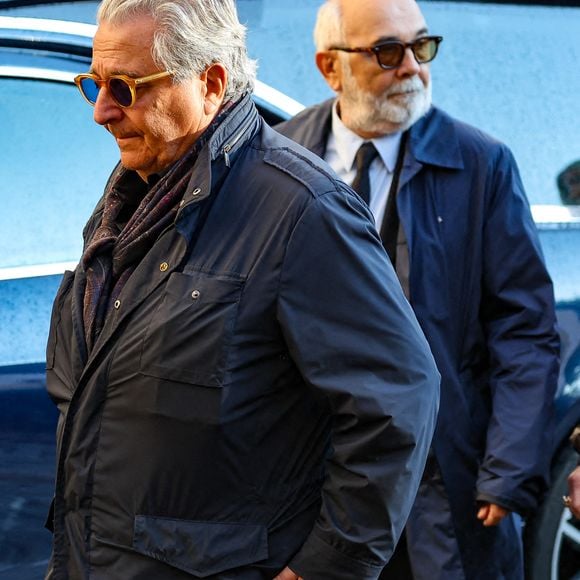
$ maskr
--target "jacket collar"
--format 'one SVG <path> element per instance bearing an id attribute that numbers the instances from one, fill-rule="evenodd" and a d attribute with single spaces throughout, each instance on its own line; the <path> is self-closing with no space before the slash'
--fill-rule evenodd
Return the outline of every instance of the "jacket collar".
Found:
<path id="1" fill-rule="evenodd" d="M 227 165 L 229 165 L 229 158 L 246 142 L 254 135 L 259 125 L 259 116 L 256 108 L 253 102 L 251 93 L 246 93 L 233 107 L 224 120 L 216 130 L 212 136 L 207 146 L 209 150 L 211 162 L 215 160 L 223 154 Z"/>
<path id="2" fill-rule="evenodd" d="M 418 162 L 452 169 L 460 169 L 464 168 L 463 156 L 461 151 L 455 123 L 448 115 L 436 107 L 431 107 L 427 114 L 414 124 L 409 131 L 409 147 L 410 153 Z"/>
<path id="3" fill-rule="evenodd" d="M 199 216 L 199 203 L 209 197 L 216 186 L 221 183 L 227 174 L 236 154 L 244 144 L 254 137 L 260 126 L 261 119 L 253 102 L 251 93 L 247 93 L 233 106 L 205 145 L 200 151 L 195 163 L 189 183 L 183 199 L 182 206 L 176 217 L 176 225 L 179 233 L 189 240 L 193 229 L 193 225 Z"/>

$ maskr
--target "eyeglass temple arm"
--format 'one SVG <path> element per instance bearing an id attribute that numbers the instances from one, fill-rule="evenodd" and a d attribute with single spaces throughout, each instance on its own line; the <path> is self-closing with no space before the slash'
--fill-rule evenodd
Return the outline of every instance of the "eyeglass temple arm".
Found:
<path id="1" fill-rule="evenodd" d="M 331 51 L 333 50 L 346 52 L 350 53 L 363 52 L 371 53 L 375 53 L 377 47 L 357 47 L 353 48 L 343 47 L 332 47 L 327 50 Z"/>
<path id="2" fill-rule="evenodd" d="M 155 73 L 151 75 L 137 79 L 133 79 L 136 86 L 146 83 L 168 76 L 172 75 L 173 73 L 169 71 L 162 71 L 164 72 Z"/>

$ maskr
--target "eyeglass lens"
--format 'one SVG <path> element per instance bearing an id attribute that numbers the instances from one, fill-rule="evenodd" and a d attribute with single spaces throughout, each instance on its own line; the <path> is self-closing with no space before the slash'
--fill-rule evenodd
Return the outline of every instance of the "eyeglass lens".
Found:
<path id="1" fill-rule="evenodd" d="M 389 67 L 396 67 L 400 65 L 404 59 L 405 47 L 403 44 L 394 42 L 386 43 L 378 47 L 377 55 L 381 65 Z M 432 39 L 420 39 L 411 45 L 411 47 L 416 59 L 420 63 L 425 63 L 431 61 L 435 56 L 437 48 L 437 42 Z"/>
<path id="2" fill-rule="evenodd" d="M 99 87 L 93 79 L 89 78 L 82 78 L 80 82 L 80 86 L 85 97 L 90 103 L 95 104 L 98 96 L 99 91 Z"/>
<path id="3" fill-rule="evenodd" d="M 108 88 L 112 96 L 118 104 L 124 107 L 128 107 L 132 101 L 132 94 L 129 86 L 123 79 L 115 78 L 108 79 Z M 81 87 L 84 94 L 88 101 L 95 105 L 100 88 L 96 81 L 90 77 L 81 79 Z"/>
<path id="4" fill-rule="evenodd" d="M 124 80 L 117 78 L 111 78 L 108 82 L 108 87 L 113 97 L 117 102 L 120 106 L 127 107 L 132 103 L 132 94 L 129 86 Z"/>

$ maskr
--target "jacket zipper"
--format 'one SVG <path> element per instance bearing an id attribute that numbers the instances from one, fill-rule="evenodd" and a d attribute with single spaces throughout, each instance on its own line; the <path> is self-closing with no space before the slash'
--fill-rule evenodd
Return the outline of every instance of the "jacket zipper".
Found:
<path id="1" fill-rule="evenodd" d="M 253 121 L 252 115 L 250 118 L 240 129 L 238 133 L 234 136 L 233 140 L 226 144 L 222 149 L 222 153 L 224 156 L 225 163 L 228 168 L 230 167 L 230 158 L 229 153 L 242 137 L 245 133 L 247 129 Z"/>

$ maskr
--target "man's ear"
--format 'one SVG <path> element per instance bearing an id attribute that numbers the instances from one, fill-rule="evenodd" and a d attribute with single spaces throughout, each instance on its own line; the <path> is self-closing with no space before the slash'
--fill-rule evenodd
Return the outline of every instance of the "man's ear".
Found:
<path id="1" fill-rule="evenodd" d="M 210 115 L 214 114 L 220 107 L 224 99 L 226 89 L 228 74 L 224 66 L 218 63 L 213 63 L 200 75 L 200 79 L 205 82 L 206 86 L 204 104 L 204 110 L 205 114 Z"/>
<path id="2" fill-rule="evenodd" d="M 338 55 L 336 51 L 322 51 L 316 53 L 315 58 L 316 65 L 330 87 L 333 91 L 339 93 L 342 89 L 342 70 Z"/>

